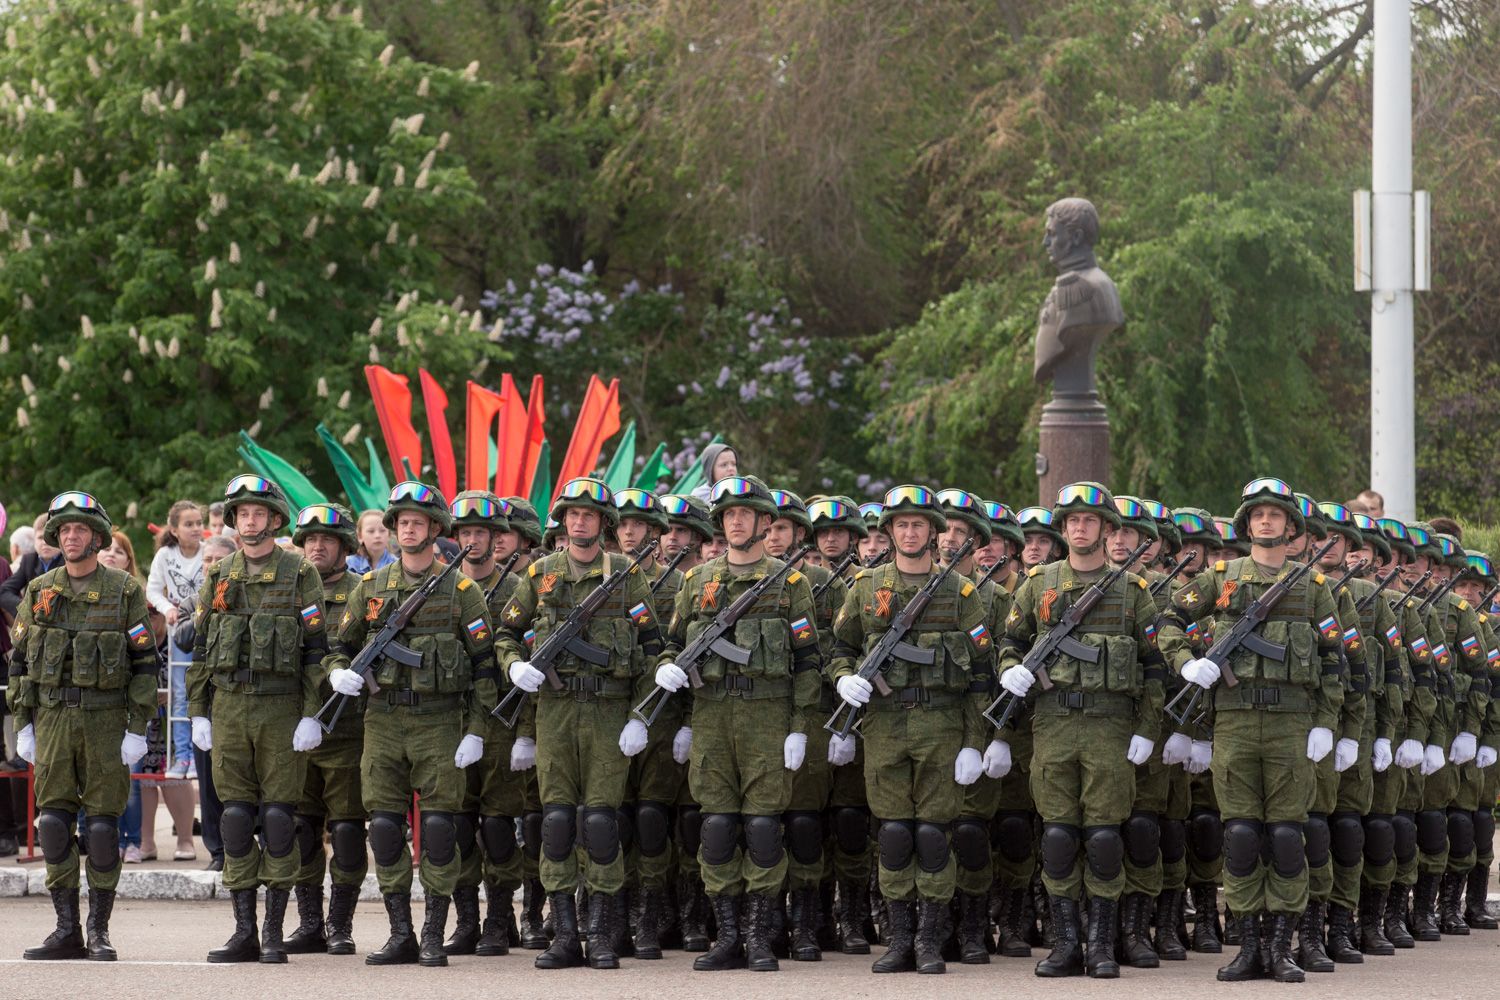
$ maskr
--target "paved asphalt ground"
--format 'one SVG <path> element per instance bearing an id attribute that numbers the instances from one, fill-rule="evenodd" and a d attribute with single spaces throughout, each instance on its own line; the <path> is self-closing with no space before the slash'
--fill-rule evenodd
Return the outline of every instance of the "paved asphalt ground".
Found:
<path id="1" fill-rule="evenodd" d="M 1356 966 L 1341 966 L 1336 974 L 1313 976 L 1300 988 L 1269 983 L 1219 984 L 1213 976 L 1224 957 L 1192 954 L 1185 963 L 1165 963 L 1159 970 L 1125 970 L 1121 981 L 1039 980 L 1032 975 L 1034 960 L 996 959 L 988 967 L 951 966 L 945 976 L 874 975 L 869 972 L 870 957 L 828 956 L 820 963 L 783 962 L 780 974 L 693 973 L 690 955 L 673 951 L 656 963 L 624 959 L 619 971 L 571 970 L 547 973 L 533 969 L 534 952 L 516 951 L 504 958 L 454 957 L 447 969 L 375 968 L 363 964 L 362 953 L 380 946 L 386 937 L 383 910 L 361 902 L 354 925 L 360 956 L 292 956 L 287 966 L 208 965 L 205 952 L 221 944 L 233 925 L 226 902 L 118 901 L 110 935 L 122 958 L 113 964 L 83 962 L 36 963 L 20 960 L 22 948 L 38 942 L 53 925 L 50 903 L 45 896 L 0 900 L 0 989 L 7 998 L 105 997 L 109 1000 L 160 1000 L 179 997 L 372 997 L 435 1000 L 553 997 L 664 1000 L 681 997 L 755 997 L 821 1000 L 922 997 L 975 999 L 976 994 L 1100 998 L 1176 996 L 1180 1000 L 1274 994 L 1369 999 L 1379 996 L 1408 1000 L 1495 997 L 1500 990 L 1500 932 L 1477 932 Z"/>

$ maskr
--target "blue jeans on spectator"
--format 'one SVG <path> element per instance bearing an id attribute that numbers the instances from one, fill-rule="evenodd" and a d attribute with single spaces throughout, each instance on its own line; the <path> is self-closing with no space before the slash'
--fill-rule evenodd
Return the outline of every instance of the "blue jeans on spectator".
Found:
<path id="1" fill-rule="evenodd" d="M 125 808 L 119 820 L 119 847 L 121 852 L 130 846 L 140 847 L 141 843 L 142 812 L 141 789 L 141 781 L 132 779 L 130 783 L 130 794 Z"/>
<path id="2" fill-rule="evenodd" d="M 181 649 L 173 642 L 168 642 L 170 660 L 170 716 L 175 720 L 171 724 L 171 764 L 192 760 L 194 749 L 191 742 L 191 723 L 188 718 L 188 700 L 186 684 L 186 671 L 191 661 L 193 651 Z"/>
<path id="3" fill-rule="evenodd" d="M 201 835 L 205 848 L 213 858 L 222 860 L 225 854 L 220 833 L 220 822 L 222 804 L 213 785 L 210 754 L 193 746 L 192 750 L 196 763 L 198 777 Z"/>

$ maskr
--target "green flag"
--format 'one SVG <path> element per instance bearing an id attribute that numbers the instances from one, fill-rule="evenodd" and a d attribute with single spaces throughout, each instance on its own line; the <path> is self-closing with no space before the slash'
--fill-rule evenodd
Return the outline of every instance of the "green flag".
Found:
<path id="1" fill-rule="evenodd" d="M 717 434 L 700 450 L 699 457 L 675 484 L 671 492 L 679 494 L 688 493 L 701 484 L 704 478 L 703 459 L 703 453 L 711 445 L 722 442 L 722 436 Z"/>
<path id="2" fill-rule="evenodd" d="M 619 445 L 603 476 L 604 482 L 612 492 L 629 487 L 634 469 L 636 430 L 636 421 L 632 420 L 623 431 Z"/>
<path id="3" fill-rule="evenodd" d="M 305 475 L 284 459 L 258 445 L 249 434 L 242 430 L 240 434 L 241 445 L 238 450 L 263 476 L 276 482 L 282 489 L 296 510 L 314 503 L 327 503 L 327 498 Z"/>
<path id="4" fill-rule="evenodd" d="M 549 441 L 544 439 L 538 454 L 529 500 L 545 525 L 552 499 L 551 451 Z"/>
<path id="5" fill-rule="evenodd" d="M 369 509 L 384 509 L 389 492 L 390 486 L 369 438 L 364 438 L 371 457 L 371 473 L 368 478 L 327 427 L 320 423 L 315 430 L 347 495 L 352 509 L 357 512 Z"/>
<path id="6" fill-rule="evenodd" d="M 665 460 L 666 444 L 662 443 L 658 445 L 646 461 L 642 471 L 636 479 L 634 484 L 636 488 L 655 491 L 661 479 L 671 476 L 672 470 Z"/>

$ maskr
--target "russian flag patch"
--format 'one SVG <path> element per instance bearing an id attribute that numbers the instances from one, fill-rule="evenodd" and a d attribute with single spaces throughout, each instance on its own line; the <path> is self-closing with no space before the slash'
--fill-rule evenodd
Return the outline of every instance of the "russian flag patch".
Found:
<path id="1" fill-rule="evenodd" d="M 481 618 L 469 623 L 466 628 L 471 638 L 477 641 L 481 641 L 489 637 L 489 630 L 487 624 L 483 618 Z"/>
<path id="2" fill-rule="evenodd" d="M 1448 649 L 1445 644 L 1440 643 L 1433 648 L 1433 658 L 1441 665 L 1447 665 L 1449 657 L 1448 654 Z"/>
<path id="3" fill-rule="evenodd" d="M 1400 645 L 1401 634 L 1397 626 L 1393 625 L 1386 631 L 1385 636 L 1389 644 L 1393 647 Z"/>
<path id="4" fill-rule="evenodd" d="M 990 640 L 988 629 L 984 623 L 980 623 L 970 630 L 969 634 L 976 647 L 983 648 L 987 646 Z"/>
<path id="5" fill-rule="evenodd" d="M 1487 655 L 1487 664 L 1493 666 L 1498 661 L 1500 661 L 1500 648 L 1490 649 Z"/>
<path id="6" fill-rule="evenodd" d="M 301 610 L 300 615 L 306 627 L 311 628 L 315 628 L 321 625 L 322 619 L 320 610 L 317 605 L 311 605 Z"/>
<path id="7" fill-rule="evenodd" d="M 1472 658 L 1477 655 L 1479 648 L 1479 643 L 1476 637 L 1469 636 L 1462 640 L 1461 645 L 1462 650 L 1465 656 Z"/>
<path id="8" fill-rule="evenodd" d="M 637 625 L 648 624 L 651 620 L 651 614 L 650 610 L 645 602 L 641 602 L 630 609 L 629 615 L 633 623 Z"/>
<path id="9" fill-rule="evenodd" d="M 534 646 L 536 633 L 534 627 L 526 630 L 523 637 L 525 642 L 528 647 Z"/>
<path id="10" fill-rule="evenodd" d="M 804 640 L 812 636 L 812 628 L 809 620 L 805 615 L 790 623 L 790 629 L 795 640 Z"/>
<path id="11" fill-rule="evenodd" d="M 1414 654 L 1419 655 L 1427 649 L 1428 645 L 1427 639 L 1423 636 L 1418 636 L 1410 645 L 1410 651 Z"/>
<path id="12" fill-rule="evenodd" d="M 1326 638 L 1335 640 L 1339 638 L 1339 625 L 1335 616 L 1328 616 L 1318 624 L 1318 628 L 1322 635 Z"/>
<path id="13" fill-rule="evenodd" d="M 1350 650 L 1358 650 L 1360 643 L 1358 628 L 1350 627 L 1343 632 L 1343 642 L 1346 648 Z"/>
<path id="14" fill-rule="evenodd" d="M 1145 625 L 1145 634 L 1148 640 L 1154 645 L 1156 644 L 1157 630 L 1155 623 Z"/>
<path id="15" fill-rule="evenodd" d="M 137 624 L 129 630 L 128 635 L 130 641 L 139 646 L 146 647 L 150 642 L 150 632 L 144 624 Z"/>
<path id="16" fill-rule="evenodd" d="M 1190 639 L 1196 636 L 1200 630 L 1199 622 L 1194 621 L 1189 623 L 1184 630 L 1184 636 Z"/>

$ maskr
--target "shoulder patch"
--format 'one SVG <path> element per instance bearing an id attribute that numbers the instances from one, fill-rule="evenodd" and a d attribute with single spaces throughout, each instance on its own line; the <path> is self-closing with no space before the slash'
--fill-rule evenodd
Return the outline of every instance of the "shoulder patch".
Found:
<path id="1" fill-rule="evenodd" d="M 1040 564 L 1033 567 L 1025 573 L 1029 577 L 1034 577 L 1041 573 L 1044 567 Z"/>
<path id="2" fill-rule="evenodd" d="M 1460 611 L 1466 611 L 1470 609 L 1470 606 L 1466 600 L 1460 599 L 1458 607 Z"/>
<path id="3" fill-rule="evenodd" d="M 697 572 L 699 567 L 695 566 L 688 569 L 683 575 L 684 581 L 692 579 Z"/>
<path id="4" fill-rule="evenodd" d="M 1326 577 L 1321 573 L 1314 573 L 1314 584 L 1321 585 L 1326 582 Z"/>
<path id="5" fill-rule="evenodd" d="M 375 571 L 371 571 L 364 574 L 361 579 L 366 582 L 372 581 L 375 577 Z"/>
<path id="6" fill-rule="evenodd" d="M 1217 560 L 1214 566 L 1214 570 L 1218 572 L 1224 572 L 1227 568 L 1227 562 L 1224 560 Z"/>
<path id="7" fill-rule="evenodd" d="M 1143 590 L 1148 590 L 1149 588 L 1147 581 L 1143 578 L 1139 577 L 1134 577 L 1136 584 Z"/>
<path id="8" fill-rule="evenodd" d="M 528 577 L 534 578 L 537 574 L 540 565 L 538 561 L 533 561 L 528 567 L 527 573 Z"/>
<path id="9" fill-rule="evenodd" d="M 787 584 L 794 585 L 803 579 L 801 572 L 794 570 L 789 575 L 787 578 Z"/>
<path id="10" fill-rule="evenodd" d="M 974 583 L 965 580 L 961 588 L 961 597 L 967 598 L 969 596 L 974 592 L 975 588 Z"/>
<path id="11" fill-rule="evenodd" d="M 457 585 L 457 590 L 462 591 L 466 590 L 473 585 L 473 582 L 470 578 L 461 576 Z"/>

